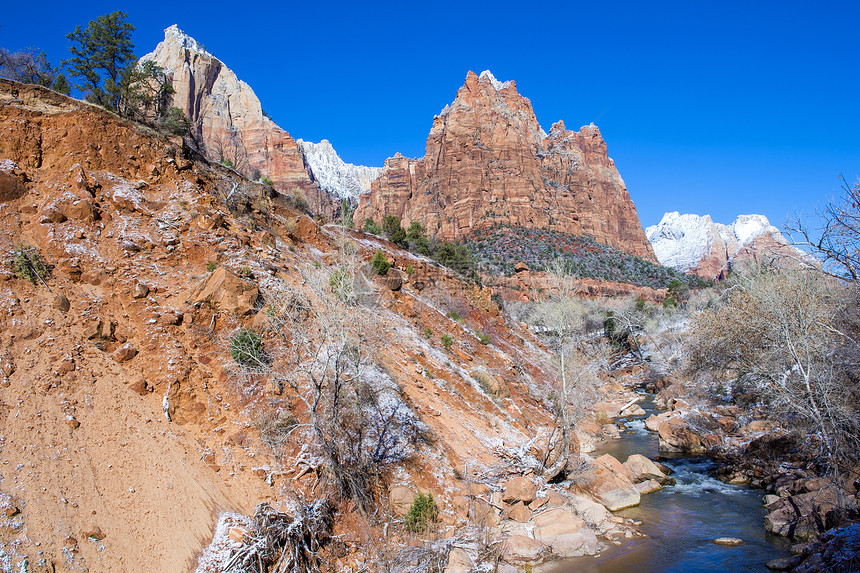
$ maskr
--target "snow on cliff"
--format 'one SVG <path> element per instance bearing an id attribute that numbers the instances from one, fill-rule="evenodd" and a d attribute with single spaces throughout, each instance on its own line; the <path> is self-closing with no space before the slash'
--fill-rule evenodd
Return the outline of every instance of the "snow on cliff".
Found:
<path id="1" fill-rule="evenodd" d="M 771 225 L 764 215 L 741 215 L 730 225 L 714 223 L 709 215 L 682 214 L 673 212 L 665 214 L 659 224 L 646 228 L 646 236 L 651 243 L 660 264 L 685 272 L 695 269 L 704 258 L 710 256 L 715 243 L 720 242 L 719 247 L 729 258 L 742 247 L 751 243 L 759 236 L 770 234 L 780 243 L 787 243 L 777 228 Z"/>
<path id="2" fill-rule="evenodd" d="M 321 188 L 327 192 L 336 200 L 349 199 L 356 199 L 359 195 L 369 192 L 371 184 L 379 175 L 382 171 L 381 167 L 358 166 L 344 162 L 338 155 L 328 140 L 324 139 L 319 143 L 307 142 L 298 138 L 297 142 L 304 154 L 311 172 Z"/>

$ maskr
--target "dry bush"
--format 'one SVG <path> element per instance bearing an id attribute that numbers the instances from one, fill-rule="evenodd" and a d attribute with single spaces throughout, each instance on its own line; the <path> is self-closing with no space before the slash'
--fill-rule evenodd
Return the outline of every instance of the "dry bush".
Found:
<path id="1" fill-rule="evenodd" d="M 858 335 L 856 286 L 835 281 L 818 272 L 787 269 L 776 271 L 757 269 L 736 279 L 717 304 L 694 316 L 689 370 L 711 394 L 752 409 L 763 408 L 785 427 L 805 435 L 807 445 L 816 450 L 810 453 L 834 472 L 841 461 L 855 459 L 860 451 L 860 418 L 857 413 L 860 390 L 857 373 Z"/>

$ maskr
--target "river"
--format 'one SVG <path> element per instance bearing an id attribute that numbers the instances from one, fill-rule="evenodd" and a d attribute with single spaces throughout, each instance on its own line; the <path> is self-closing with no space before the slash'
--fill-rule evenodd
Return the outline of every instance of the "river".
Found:
<path id="1" fill-rule="evenodd" d="M 765 512 L 762 503 L 763 490 L 726 484 L 710 476 L 717 465 L 709 459 L 676 456 L 670 459 L 660 458 L 663 463 L 671 467 L 676 484 L 643 496 L 640 505 L 616 512 L 618 515 L 642 521 L 640 529 L 647 537 L 631 539 L 620 546 L 610 546 L 595 557 L 585 557 L 566 560 L 551 569 L 552 573 L 646 573 L 655 572 L 697 573 L 764 572 L 768 561 L 789 555 L 789 543 L 783 538 L 767 534 L 763 522 Z M 653 459 L 658 456 L 658 436 L 644 427 L 644 419 L 654 411 L 650 398 L 640 403 L 647 415 L 615 420 L 622 430 L 621 439 L 611 440 L 598 446 L 595 456 L 608 453 L 623 461 L 631 454 L 639 453 Z M 720 537 L 734 537 L 743 540 L 742 544 L 731 547 L 714 544 L 713 540 Z"/>

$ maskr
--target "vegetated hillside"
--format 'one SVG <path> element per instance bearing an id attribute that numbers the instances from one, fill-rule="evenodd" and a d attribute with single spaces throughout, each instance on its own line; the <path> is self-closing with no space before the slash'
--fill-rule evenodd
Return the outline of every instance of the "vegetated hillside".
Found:
<path id="1" fill-rule="evenodd" d="M 557 231 L 516 227 L 473 231 L 465 242 L 482 272 L 491 275 L 513 276 L 516 263 L 523 262 L 534 272 L 559 270 L 572 277 L 624 283 L 658 289 L 667 288 L 672 280 L 679 280 L 693 287 L 706 285 L 705 281 L 696 276 L 688 275 L 671 268 L 661 266 L 597 242 L 591 236 L 578 236 Z"/>
<path id="2" fill-rule="evenodd" d="M 31 571 L 75 570 L 176 571 L 195 569 L 202 550 L 216 537 L 199 566 L 215 572 L 257 532 L 248 517 L 264 502 L 290 519 L 325 504 L 335 515 L 332 538 L 318 555 L 326 567 L 382 569 L 415 542 L 403 518 L 418 491 L 431 492 L 438 508 L 437 544 L 427 555 L 447 556 L 459 532 L 477 526 L 493 528 L 484 541 L 503 539 L 509 505 L 498 499 L 508 477 L 527 479 L 547 506 L 560 513 L 574 491 L 546 483 L 567 467 L 566 449 L 558 447 L 552 401 L 554 377 L 549 357 L 528 331 L 508 322 L 491 300 L 492 290 L 466 283 L 443 267 L 375 237 L 317 225 L 263 186 L 197 156 L 180 139 L 170 139 L 98 108 L 37 87 L 2 82 L 0 92 L 0 318 L 1 536 L 4 569 L 29 561 Z M 594 504 L 573 551 L 596 552 L 595 533 L 624 536 L 628 523 L 610 519 L 604 507 L 579 496 L 580 504 Z M 360 511 L 345 479 L 365 478 L 372 522 Z M 334 368 L 345 386 L 321 385 L 329 407 L 314 411 L 313 380 L 329 379 Z M 371 272 L 366 263 L 378 253 L 392 266 L 382 276 Z M 529 537 L 538 557 L 567 552 Z M 544 502 L 517 513 L 528 520 Z"/>

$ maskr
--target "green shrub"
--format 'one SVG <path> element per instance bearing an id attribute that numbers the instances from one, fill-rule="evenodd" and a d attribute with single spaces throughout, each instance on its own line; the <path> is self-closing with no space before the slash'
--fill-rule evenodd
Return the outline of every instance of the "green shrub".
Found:
<path id="1" fill-rule="evenodd" d="M 236 363 L 249 368 L 256 368 L 260 367 L 266 363 L 266 358 L 261 337 L 250 329 L 242 328 L 231 336 L 229 346 L 229 352 L 231 357 Z"/>
<path id="2" fill-rule="evenodd" d="M 432 337 L 433 333 L 432 329 L 426 326 L 423 332 L 425 338 L 429 339 Z"/>
<path id="3" fill-rule="evenodd" d="M 244 265 L 239 268 L 238 275 L 243 278 L 248 279 L 253 278 L 253 273 L 250 267 L 246 265 Z"/>
<path id="4" fill-rule="evenodd" d="M 410 275 L 414 273 L 414 268 L 412 264 L 408 264 L 406 269 L 405 271 L 407 275 Z"/>
<path id="5" fill-rule="evenodd" d="M 490 336 L 480 332 L 478 332 L 477 335 L 481 344 L 485 345 L 489 344 L 490 340 Z"/>
<path id="6" fill-rule="evenodd" d="M 215 270 L 218 266 L 216 262 L 212 261 L 209 261 L 206 266 L 207 272 L 211 272 Z"/>
<path id="7" fill-rule="evenodd" d="M 436 518 L 437 514 L 437 510 L 435 502 L 431 493 L 427 493 L 426 497 L 423 493 L 419 493 L 415 498 L 406 517 L 406 526 L 409 531 L 416 533 L 420 533 L 426 530 Z"/>
<path id="8" fill-rule="evenodd" d="M 262 183 L 269 186 L 270 187 L 274 187 L 274 183 L 273 183 L 272 179 L 269 178 L 265 176 L 264 175 L 261 179 Z"/>
<path id="9" fill-rule="evenodd" d="M 387 272 L 391 265 L 390 264 L 381 250 L 377 250 L 377 251 L 371 261 L 371 266 L 374 272 L 379 275 L 383 275 Z"/>
<path id="10" fill-rule="evenodd" d="M 452 311 L 447 314 L 448 317 L 457 322 L 462 322 L 462 318 L 457 311 Z"/>
<path id="11" fill-rule="evenodd" d="M 447 334 L 442 334 L 444 335 L 441 335 L 440 339 L 443 345 L 446 350 L 450 350 L 452 348 L 453 342 L 454 342 L 452 337 L 451 336 Z"/>
<path id="12" fill-rule="evenodd" d="M 371 218 L 366 218 L 363 229 L 365 233 L 376 235 L 380 235 L 382 231 L 381 230 L 380 226 L 375 223 Z"/>
<path id="13" fill-rule="evenodd" d="M 340 268 L 335 268 L 332 272 L 329 278 L 329 284 L 334 295 L 343 302 L 347 302 L 352 298 L 353 292 L 353 286 L 351 278 L 347 272 Z"/>
<path id="14" fill-rule="evenodd" d="M 10 263 L 14 277 L 25 279 L 35 285 L 41 280 L 43 280 L 49 275 L 49 269 L 38 248 L 34 247 L 30 247 L 20 242 L 13 250 Z"/>

